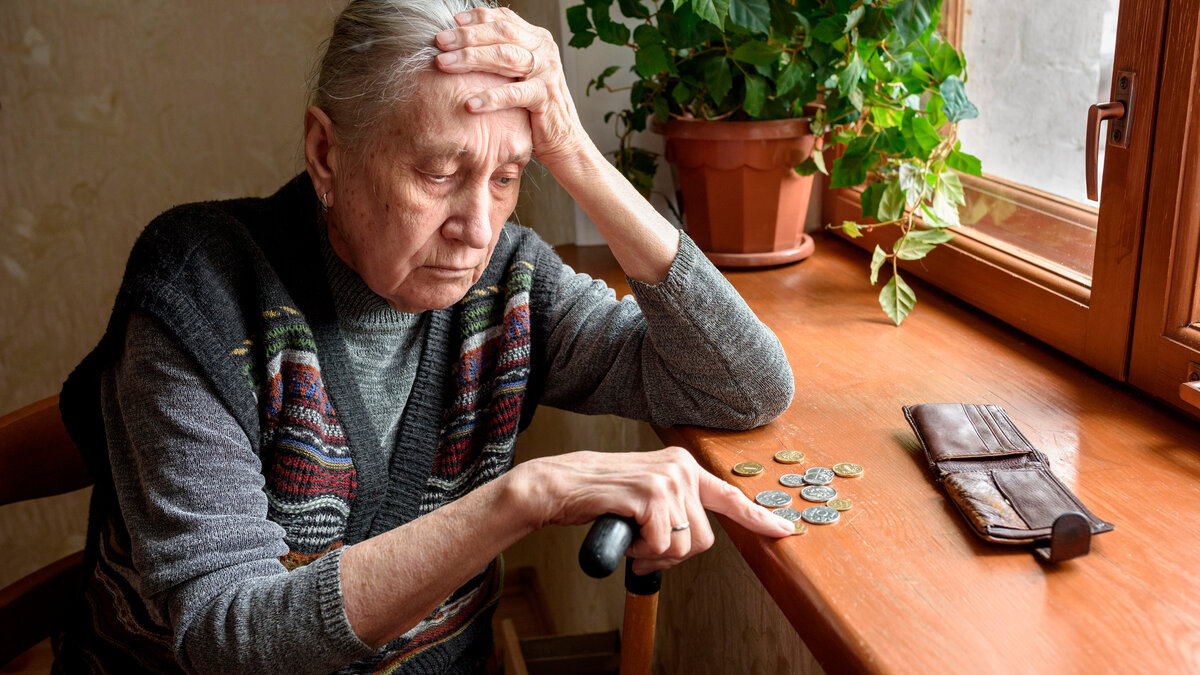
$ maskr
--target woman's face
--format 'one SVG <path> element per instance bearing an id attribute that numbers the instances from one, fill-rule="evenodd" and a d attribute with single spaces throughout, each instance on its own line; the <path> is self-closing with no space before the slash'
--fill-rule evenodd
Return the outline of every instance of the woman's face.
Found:
<path id="1" fill-rule="evenodd" d="M 504 222 L 513 211 L 518 197 L 521 173 L 531 157 L 531 130 L 527 111 L 519 108 L 477 115 L 466 111 L 465 102 L 473 93 L 507 82 L 505 78 L 487 74 L 450 75 L 438 72 L 424 72 L 413 102 L 400 108 L 381 125 L 376 142 L 357 154 L 342 154 L 335 173 L 330 211 L 325 214 L 332 248 L 372 289 L 398 311 L 417 312 L 448 307 L 461 299 L 481 275 L 492 254 Z"/>

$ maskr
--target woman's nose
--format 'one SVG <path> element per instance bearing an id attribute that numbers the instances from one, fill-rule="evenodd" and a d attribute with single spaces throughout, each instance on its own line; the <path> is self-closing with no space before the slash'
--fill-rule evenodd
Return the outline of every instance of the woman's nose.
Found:
<path id="1" fill-rule="evenodd" d="M 452 217 L 444 229 L 447 237 L 461 241 L 473 248 L 486 248 L 492 238 L 490 218 L 491 198 L 487 184 L 480 186 L 465 186 L 456 197 L 457 204 Z"/>

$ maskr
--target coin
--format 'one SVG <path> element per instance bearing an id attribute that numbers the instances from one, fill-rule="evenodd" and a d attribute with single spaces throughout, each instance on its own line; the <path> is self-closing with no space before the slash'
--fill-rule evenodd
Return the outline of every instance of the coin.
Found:
<path id="1" fill-rule="evenodd" d="M 804 520 L 814 524 L 830 524 L 836 522 L 840 517 L 839 512 L 826 506 L 813 506 L 805 509 L 802 513 L 802 517 Z"/>
<path id="2" fill-rule="evenodd" d="M 833 471 L 837 476 L 844 477 L 857 477 L 862 475 L 864 471 L 863 467 L 857 464 L 848 462 L 844 462 L 833 465 Z"/>
<path id="3" fill-rule="evenodd" d="M 733 472 L 738 475 L 745 476 L 754 476 L 764 472 L 764 466 L 758 462 L 748 461 L 735 464 L 733 468 Z"/>
<path id="4" fill-rule="evenodd" d="M 800 490 L 800 496 L 807 501 L 818 502 L 826 502 L 836 497 L 837 493 L 835 489 L 824 485 L 810 485 Z"/>
<path id="5" fill-rule="evenodd" d="M 791 497 L 785 492 L 777 490 L 768 490 L 758 493 L 754 500 L 761 505 L 769 508 L 786 506 L 792 501 Z"/>
<path id="6" fill-rule="evenodd" d="M 828 501 L 826 505 L 838 511 L 845 511 L 850 509 L 852 505 L 851 500 L 844 498 L 836 498 Z"/>
<path id="7" fill-rule="evenodd" d="M 781 450 L 774 455 L 775 462 L 786 464 L 793 464 L 803 462 L 805 459 L 805 455 L 803 452 L 795 450 Z"/>
<path id="8" fill-rule="evenodd" d="M 799 474 L 786 474 L 780 477 L 779 482 L 785 486 L 794 488 L 806 485 L 803 475 Z"/>
<path id="9" fill-rule="evenodd" d="M 813 467 L 808 469 L 804 475 L 805 482 L 812 485 L 826 485 L 832 481 L 835 475 L 832 470 L 824 467 Z"/>
<path id="10" fill-rule="evenodd" d="M 807 529 L 807 524 L 801 520 L 795 520 L 794 523 L 794 535 L 798 535 L 806 533 Z"/>
<path id="11" fill-rule="evenodd" d="M 775 515 L 781 517 L 787 520 L 795 522 L 801 518 L 801 513 L 795 509 L 789 508 L 778 508 L 771 511 Z"/>

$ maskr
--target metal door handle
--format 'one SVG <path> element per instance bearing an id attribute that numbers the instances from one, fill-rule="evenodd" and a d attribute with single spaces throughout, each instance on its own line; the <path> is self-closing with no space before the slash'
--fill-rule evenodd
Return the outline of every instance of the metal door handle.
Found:
<path id="1" fill-rule="evenodd" d="M 1127 126 L 1132 113 L 1135 74 L 1131 71 L 1120 71 L 1117 79 L 1115 101 L 1092 105 L 1088 111 L 1085 162 L 1085 175 L 1088 200 L 1098 201 L 1098 162 L 1099 130 L 1101 122 L 1109 120 L 1108 144 L 1123 148 L 1128 147 L 1128 137 Z"/>

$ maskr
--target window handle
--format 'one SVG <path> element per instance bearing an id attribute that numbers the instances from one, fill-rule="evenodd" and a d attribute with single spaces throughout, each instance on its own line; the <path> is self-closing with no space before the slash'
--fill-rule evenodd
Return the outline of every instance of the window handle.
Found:
<path id="1" fill-rule="evenodd" d="M 1094 201 L 1098 200 L 1098 156 L 1099 128 L 1102 121 L 1109 120 L 1115 120 L 1123 118 L 1125 114 L 1125 104 L 1118 102 L 1111 102 L 1091 105 L 1088 111 L 1086 157 L 1086 179 L 1087 199 Z"/>
<path id="2" fill-rule="evenodd" d="M 1115 100 L 1111 102 L 1092 105 L 1088 111 L 1086 148 L 1085 157 L 1085 171 L 1087 198 L 1093 201 L 1098 200 L 1098 162 L 1099 130 L 1101 122 L 1109 119 L 1108 143 L 1123 148 L 1128 147 L 1127 123 L 1132 114 L 1132 109 L 1135 75 L 1132 71 L 1120 71 L 1117 78 Z"/>

